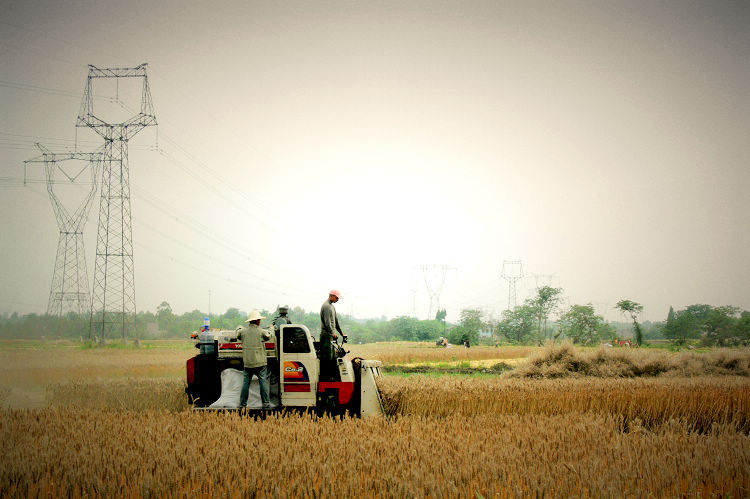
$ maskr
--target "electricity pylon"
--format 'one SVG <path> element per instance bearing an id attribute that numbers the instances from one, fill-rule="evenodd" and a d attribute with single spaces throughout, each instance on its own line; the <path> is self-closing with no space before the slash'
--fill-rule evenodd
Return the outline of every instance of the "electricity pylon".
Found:
<path id="1" fill-rule="evenodd" d="M 559 277 L 555 274 L 531 274 L 535 281 L 535 287 L 538 291 L 542 286 L 552 286 L 553 279 L 557 279 L 555 278 Z M 540 287 L 540 280 L 543 283 Z"/>
<path id="2" fill-rule="evenodd" d="M 501 277 L 509 282 L 508 310 L 513 310 L 516 305 L 516 282 L 524 276 L 522 264 L 520 260 L 515 261 L 505 260 L 502 266 Z"/>
<path id="3" fill-rule="evenodd" d="M 411 282 L 410 291 L 412 295 L 412 310 L 411 317 L 417 318 L 416 311 L 416 296 L 418 289 L 415 268 L 412 268 L 412 277 Z"/>
<path id="4" fill-rule="evenodd" d="M 606 322 L 608 319 L 609 307 L 609 303 L 607 302 L 594 302 L 593 304 L 595 308 L 599 313 L 599 314 Z"/>
<path id="5" fill-rule="evenodd" d="M 429 307 L 427 320 L 431 320 L 435 318 L 437 312 L 440 308 L 439 298 L 444 284 L 447 271 L 453 268 L 446 265 L 422 265 L 421 267 L 429 299 Z M 433 303 L 436 303 L 436 310 L 433 310 Z"/>
<path id="6" fill-rule="evenodd" d="M 146 63 L 133 68 L 98 68 L 89 64 L 88 76 L 76 127 L 90 127 L 105 140 L 102 167 L 99 217 L 90 322 L 90 336 L 107 337 L 118 328 L 123 339 L 127 338 L 128 329 L 135 327 L 136 317 L 131 212 L 128 159 L 128 141 L 145 127 L 157 125 L 146 72 Z M 140 111 L 121 123 L 108 123 L 95 114 L 92 85 L 97 79 L 114 79 L 119 92 L 119 80 L 125 78 L 137 78 L 142 80 Z"/>
<path id="7" fill-rule="evenodd" d="M 89 287 L 83 240 L 83 231 L 97 187 L 97 175 L 102 154 L 101 152 L 86 153 L 82 152 L 54 153 L 38 143 L 36 143 L 42 154 L 34 158 L 24 161 L 24 179 L 26 179 L 26 167 L 32 163 L 44 163 L 46 187 L 59 229 L 58 246 L 46 314 L 60 317 L 70 312 L 82 314 L 90 310 Z M 54 191 L 56 173 L 62 173 L 72 185 L 85 171 L 89 171 L 90 189 L 71 215 Z M 87 165 L 80 169 L 76 168 L 71 172 L 62 167 L 61 163 L 71 160 L 86 161 Z"/>

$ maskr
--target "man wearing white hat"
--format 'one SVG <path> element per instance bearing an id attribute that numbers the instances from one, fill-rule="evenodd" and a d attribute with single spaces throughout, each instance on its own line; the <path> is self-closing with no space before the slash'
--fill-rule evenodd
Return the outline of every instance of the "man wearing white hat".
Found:
<path id="1" fill-rule="evenodd" d="M 336 376 L 336 358 L 331 340 L 337 340 L 337 331 L 345 341 L 347 336 L 343 334 L 337 317 L 335 308 L 333 304 L 339 301 L 341 297 L 340 291 L 334 289 L 329 292 L 329 297 L 323 304 L 320 311 L 321 321 L 321 330 L 319 346 L 320 350 L 321 372 L 321 379 L 333 380 Z"/>
<path id="2" fill-rule="evenodd" d="M 261 320 L 265 319 L 258 310 L 253 310 L 246 321 L 247 325 L 240 328 L 237 333 L 237 338 L 241 340 L 243 345 L 244 377 L 244 381 L 240 399 L 240 407 L 246 407 L 249 393 L 249 387 L 253 375 L 257 376 L 259 380 L 262 405 L 263 409 L 270 409 L 267 364 L 265 345 L 265 341 L 271 338 L 271 333 L 259 327 Z"/>

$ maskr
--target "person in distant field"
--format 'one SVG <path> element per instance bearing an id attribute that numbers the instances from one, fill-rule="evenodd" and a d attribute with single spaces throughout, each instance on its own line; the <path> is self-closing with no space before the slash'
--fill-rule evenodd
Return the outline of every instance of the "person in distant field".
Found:
<path id="1" fill-rule="evenodd" d="M 341 294 L 338 290 L 334 289 L 329 292 L 329 297 L 323 304 L 320 311 L 321 323 L 321 329 L 319 345 L 320 352 L 319 356 L 321 363 L 321 380 L 335 380 L 337 367 L 333 341 L 337 340 L 340 333 L 345 343 L 348 337 L 343 334 L 339 323 L 334 305 L 341 298 Z"/>
<path id="2" fill-rule="evenodd" d="M 240 400 L 240 407 L 246 407 L 249 393 L 249 387 L 253 375 L 257 376 L 260 384 L 260 393 L 263 409 L 270 409 L 268 375 L 266 353 L 264 342 L 269 339 L 273 333 L 261 328 L 260 323 L 263 318 L 258 310 L 253 310 L 246 321 L 247 325 L 239 328 L 237 332 L 237 338 L 243 342 L 244 380 Z"/>
<path id="3" fill-rule="evenodd" d="M 464 340 L 464 344 L 465 348 L 470 348 L 470 342 L 468 338 Z"/>

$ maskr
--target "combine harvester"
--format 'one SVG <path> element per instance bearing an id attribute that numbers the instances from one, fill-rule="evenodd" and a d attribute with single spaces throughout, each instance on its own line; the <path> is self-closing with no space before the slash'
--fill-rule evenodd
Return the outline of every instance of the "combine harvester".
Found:
<path id="1" fill-rule="evenodd" d="M 341 345 L 335 343 L 339 381 L 321 381 L 318 345 L 306 326 L 297 324 L 281 325 L 278 336 L 274 335 L 265 343 L 271 407 L 270 411 L 291 410 L 314 412 L 318 414 L 347 415 L 359 417 L 382 416 L 384 411 L 376 380 L 380 375 L 381 360 L 350 359 Z M 195 410 L 238 410 L 243 380 L 242 343 L 236 339 L 236 331 L 221 330 L 216 332 L 191 335 L 201 353 L 187 361 L 187 389 L 188 401 Z M 269 409 L 261 411 L 259 384 L 256 376 L 252 378 L 246 411 L 253 413 L 268 413 Z"/>

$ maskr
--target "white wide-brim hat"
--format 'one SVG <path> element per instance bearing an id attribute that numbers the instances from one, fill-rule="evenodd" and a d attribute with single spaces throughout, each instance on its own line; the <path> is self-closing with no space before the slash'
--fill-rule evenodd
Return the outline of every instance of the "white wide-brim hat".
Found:
<path id="1" fill-rule="evenodd" d="M 245 322 L 251 322 L 255 320 L 261 320 L 266 318 L 262 316 L 259 311 L 255 310 L 252 310 L 248 318 Z"/>

